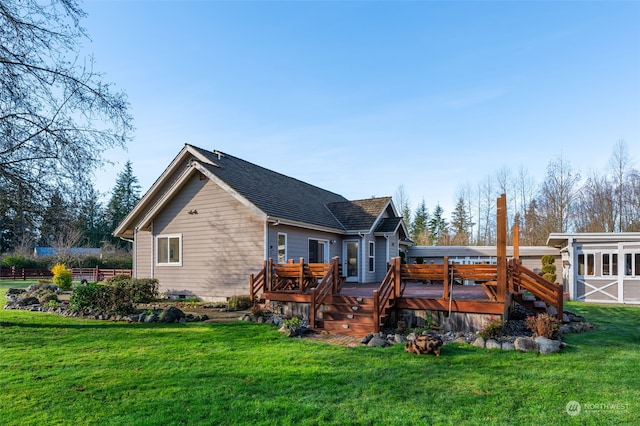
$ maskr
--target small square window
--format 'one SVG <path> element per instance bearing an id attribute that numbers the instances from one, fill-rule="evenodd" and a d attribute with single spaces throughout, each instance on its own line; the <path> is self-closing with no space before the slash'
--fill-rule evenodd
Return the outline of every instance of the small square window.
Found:
<path id="1" fill-rule="evenodd" d="M 157 265 L 181 265 L 181 245 L 182 239 L 181 235 L 168 235 L 164 236 L 160 236 L 156 237 L 157 245 Z"/>

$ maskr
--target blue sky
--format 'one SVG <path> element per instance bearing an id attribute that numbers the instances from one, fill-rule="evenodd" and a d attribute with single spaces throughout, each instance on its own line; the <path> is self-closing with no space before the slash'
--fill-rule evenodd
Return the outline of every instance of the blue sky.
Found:
<path id="1" fill-rule="evenodd" d="M 128 150 L 108 153 L 116 163 L 97 174 L 97 189 L 107 192 L 129 158 L 145 192 L 186 142 L 208 149 L 217 149 L 354 199 L 390 195 L 402 184 L 415 206 L 423 197 L 430 211 L 440 202 L 449 217 L 458 187 L 475 184 L 502 168 L 526 168 L 537 181 L 542 181 L 547 163 L 561 154 L 580 172 L 605 169 L 616 141 L 624 138 L 636 167 L 640 167 L 640 2 L 400 1 L 88 1 L 82 6 L 89 15 L 83 24 L 92 38 L 84 47 L 94 54 L 99 72 L 129 95 L 136 131 Z"/>

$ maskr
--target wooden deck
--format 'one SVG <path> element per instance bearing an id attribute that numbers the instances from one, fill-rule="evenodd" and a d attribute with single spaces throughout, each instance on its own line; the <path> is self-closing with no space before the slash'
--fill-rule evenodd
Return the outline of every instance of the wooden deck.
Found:
<path id="1" fill-rule="evenodd" d="M 332 263 L 316 269 L 324 271 L 325 275 L 321 278 L 310 273 L 313 268 L 305 266 L 304 262 L 279 265 L 266 262 L 262 271 L 251 278 L 251 294 L 254 301 L 289 302 L 309 304 L 310 308 L 309 320 L 311 327 L 337 333 L 356 335 L 379 331 L 394 310 L 402 309 L 503 315 L 507 316 L 515 300 L 521 301 L 521 294 L 525 291 L 532 293 L 537 301 L 542 301 L 557 308 L 558 316 L 562 316 L 562 286 L 547 282 L 537 275 L 523 267 L 515 260 L 508 260 L 503 283 L 497 281 L 498 265 L 451 265 L 446 257 L 442 264 L 432 265 L 402 265 L 399 258 L 394 258 L 382 283 L 353 284 L 344 282 L 340 269 L 340 260 L 334 257 Z M 475 285 L 461 285 L 466 282 L 475 282 Z"/>
<path id="2" fill-rule="evenodd" d="M 463 265 L 450 263 L 446 256 L 441 263 L 403 265 L 399 257 L 393 258 L 381 283 L 357 284 L 346 284 L 341 269 L 341 263 L 337 257 L 332 259 L 330 264 L 306 264 L 302 258 L 298 263 L 274 264 L 272 260 L 265 261 L 261 272 L 250 276 L 250 296 L 252 301 L 292 302 L 309 304 L 309 321 L 311 328 L 342 334 L 361 335 L 378 331 L 392 315 L 394 310 L 401 309 L 507 315 L 515 300 L 533 309 L 550 306 L 555 307 L 559 319 L 563 316 L 563 290 L 561 285 L 549 282 L 521 265 L 517 257 L 508 260 L 506 256 L 506 198 L 503 194 L 497 201 L 497 264 Z M 461 285 L 465 283 L 475 283 L 475 285 Z"/>

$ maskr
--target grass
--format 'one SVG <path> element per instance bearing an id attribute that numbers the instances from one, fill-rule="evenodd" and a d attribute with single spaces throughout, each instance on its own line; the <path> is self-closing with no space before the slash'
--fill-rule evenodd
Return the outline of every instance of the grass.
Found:
<path id="1" fill-rule="evenodd" d="M 632 424 L 640 417 L 640 381 L 638 377 L 640 329 L 640 308 L 567 303 L 567 309 L 584 315 L 598 327 L 595 332 L 565 336 L 570 346 L 560 354 L 546 355 L 485 350 L 465 345 L 444 346 L 441 357 L 406 354 L 401 346 L 390 348 L 346 348 L 303 339 L 284 338 L 271 326 L 241 322 L 222 324 L 127 324 L 63 318 L 56 315 L 21 311 L 0 310 L 0 417 L 4 425 L 56 424 L 65 425 L 179 425 L 218 424 L 222 425 L 323 424 L 581 424 Z M 565 410 L 569 401 L 581 402 L 582 413 L 570 417 Z M 0 294 L 11 284 L 0 282 Z"/>

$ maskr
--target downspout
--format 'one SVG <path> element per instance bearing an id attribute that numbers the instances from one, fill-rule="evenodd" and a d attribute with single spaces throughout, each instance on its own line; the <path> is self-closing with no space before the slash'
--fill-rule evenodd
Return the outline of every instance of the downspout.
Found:
<path id="1" fill-rule="evenodd" d="M 268 260 L 269 256 L 269 229 L 268 218 L 264 223 L 264 261 Z"/>

